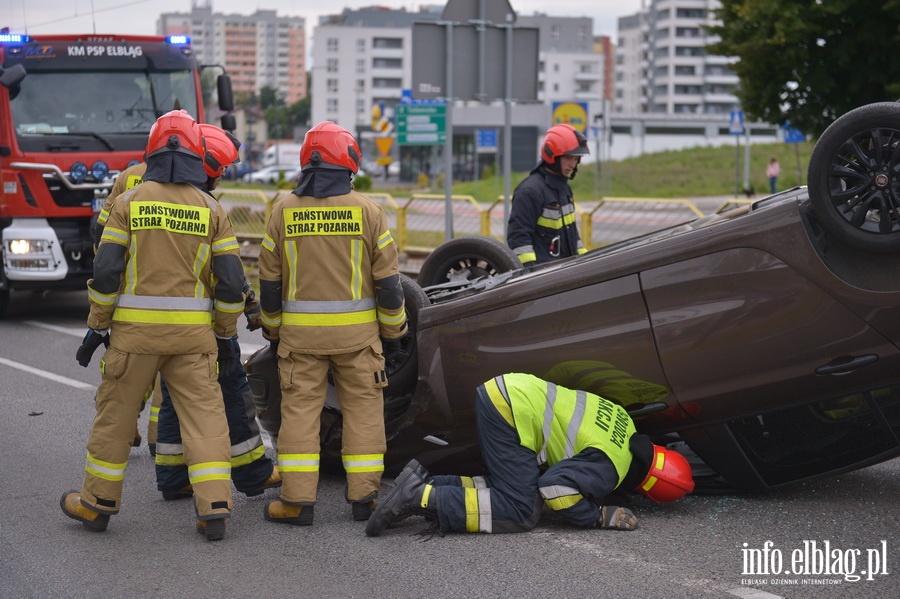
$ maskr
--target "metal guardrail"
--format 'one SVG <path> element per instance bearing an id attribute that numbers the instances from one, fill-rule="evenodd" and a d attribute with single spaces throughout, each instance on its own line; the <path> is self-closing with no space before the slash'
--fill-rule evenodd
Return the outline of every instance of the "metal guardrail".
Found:
<path id="1" fill-rule="evenodd" d="M 576 203 L 580 234 L 586 247 L 591 249 L 690 221 L 705 215 L 693 200 L 686 199 L 632 198 L 604 198 L 600 200 Z M 407 197 L 398 198 L 386 193 L 366 193 L 367 197 L 380 204 L 384 209 L 401 256 L 410 257 L 414 265 L 446 239 L 446 195 L 414 192 Z M 221 189 L 214 194 L 227 210 L 242 248 L 241 252 L 251 285 L 255 283 L 259 248 L 273 204 L 288 191 Z M 450 199 L 454 236 L 476 235 L 490 237 L 503 241 L 505 228 L 502 196 L 491 203 L 483 203 L 468 195 L 452 195 Z M 733 199 L 725 202 L 713 212 L 719 213 L 748 204 L 754 200 Z"/>

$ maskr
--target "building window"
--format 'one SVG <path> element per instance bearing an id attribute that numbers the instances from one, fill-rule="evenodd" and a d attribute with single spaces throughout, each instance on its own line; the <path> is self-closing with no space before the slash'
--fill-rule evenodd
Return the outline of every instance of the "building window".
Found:
<path id="1" fill-rule="evenodd" d="M 372 64 L 373 68 L 378 69 L 402 69 L 402 59 L 398 58 L 383 58 L 375 57 Z"/>
<path id="2" fill-rule="evenodd" d="M 338 38 L 327 38 L 327 52 L 337 52 L 339 47 L 338 42 L 339 42 Z"/>
<path id="3" fill-rule="evenodd" d="M 683 65 L 675 65 L 674 70 L 675 75 L 695 75 L 697 69 L 693 66 Z"/>
<path id="4" fill-rule="evenodd" d="M 327 81 L 327 91 L 331 93 L 336 93 L 338 90 L 338 80 L 334 78 L 328 78 Z"/>
<path id="5" fill-rule="evenodd" d="M 338 73 L 338 59 L 334 58 L 329 58 L 326 62 L 326 71 L 330 73 Z"/>
<path id="6" fill-rule="evenodd" d="M 356 73 L 361 74 L 361 73 L 365 73 L 365 59 L 358 59 L 356 62 Z"/>
<path id="7" fill-rule="evenodd" d="M 365 90 L 365 80 L 363 79 L 357 79 L 356 82 L 355 89 L 356 93 L 363 93 Z"/>
<path id="8" fill-rule="evenodd" d="M 386 88 L 391 89 L 397 89 L 402 88 L 402 78 L 373 78 L 372 83 L 372 87 L 378 89 L 382 89 Z"/>
<path id="9" fill-rule="evenodd" d="M 557 43 L 560 39 L 560 27 L 557 25 L 552 25 L 551 28 L 551 40 Z"/>
<path id="10" fill-rule="evenodd" d="M 336 114 L 338 111 L 338 98 L 328 98 L 326 101 L 326 111 L 330 114 Z"/>
<path id="11" fill-rule="evenodd" d="M 366 50 L 366 40 L 363 38 L 359 38 L 361 39 L 357 39 L 356 48 L 357 48 L 357 52 L 365 52 Z"/>
<path id="12" fill-rule="evenodd" d="M 372 48 L 383 49 L 403 49 L 403 38 L 373 38 L 372 43 Z"/>

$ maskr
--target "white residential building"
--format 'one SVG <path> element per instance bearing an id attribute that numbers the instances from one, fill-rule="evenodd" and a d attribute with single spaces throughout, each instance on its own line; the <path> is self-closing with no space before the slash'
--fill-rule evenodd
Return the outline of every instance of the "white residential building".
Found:
<path id="1" fill-rule="evenodd" d="M 258 10 L 250 15 L 213 13 L 211 0 L 202 3 L 194 0 L 190 13 L 162 13 L 157 22 L 157 31 L 160 35 L 183 34 L 191 37 L 193 49 L 201 64 L 223 65 L 231 78 L 235 94 L 250 93 L 258 95 L 263 86 L 276 89 L 288 106 L 307 96 L 305 57 L 306 53 L 305 18 L 280 16 L 273 10 Z"/>
<path id="2" fill-rule="evenodd" d="M 720 5 L 719 0 L 647 0 L 644 9 L 637 14 L 620 18 L 618 22 L 618 39 L 616 51 L 616 76 L 614 112 L 628 114 L 681 114 L 726 115 L 739 108 L 739 101 L 734 92 L 739 82 L 738 78 L 729 67 L 736 58 L 710 55 L 706 50 L 706 45 L 719 40 L 706 32 L 703 26 L 716 23 L 714 12 Z"/>

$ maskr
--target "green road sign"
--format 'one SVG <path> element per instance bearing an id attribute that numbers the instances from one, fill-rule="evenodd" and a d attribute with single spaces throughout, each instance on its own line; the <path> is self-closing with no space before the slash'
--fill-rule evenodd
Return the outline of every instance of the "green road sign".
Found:
<path id="1" fill-rule="evenodd" d="M 396 106 L 395 120 L 397 137 L 397 144 L 402 145 L 443 145 L 446 140 L 446 105 L 431 105 L 401 104 Z"/>

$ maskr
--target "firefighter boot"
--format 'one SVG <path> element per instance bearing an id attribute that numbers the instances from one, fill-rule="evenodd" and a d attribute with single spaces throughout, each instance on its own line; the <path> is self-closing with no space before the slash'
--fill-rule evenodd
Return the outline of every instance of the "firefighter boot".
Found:
<path id="1" fill-rule="evenodd" d="M 225 537 L 226 518 L 213 518 L 215 519 L 203 520 L 198 520 L 196 526 L 197 531 L 205 535 L 207 541 L 214 541 L 221 540 Z"/>
<path id="2" fill-rule="evenodd" d="M 134 436 L 132 444 L 132 447 L 140 447 L 142 441 L 142 437 L 137 427 L 135 429 Z"/>
<path id="3" fill-rule="evenodd" d="M 429 497 L 433 488 L 422 475 L 428 472 L 416 460 L 412 460 L 401 472 L 395 481 L 395 485 L 384 501 L 379 503 L 367 523 L 366 532 L 367 536 L 377 536 L 390 525 L 412 515 L 418 514 L 430 519 L 436 518 L 434 501 L 429 502 Z"/>
<path id="4" fill-rule="evenodd" d="M 314 510 L 314 505 L 290 505 L 278 500 L 268 503 L 264 508 L 264 519 L 271 522 L 287 524 L 298 526 L 309 526 L 313 524 Z"/>
<path id="5" fill-rule="evenodd" d="M 260 495 L 267 489 L 281 487 L 282 485 L 282 479 L 279 471 L 277 465 L 274 465 L 272 472 L 265 482 L 261 486 L 246 493 L 246 497 L 252 497 Z"/>
<path id="6" fill-rule="evenodd" d="M 172 501 L 181 499 L 185 499 L 193 497 L 193 492 L 192 485 L 189 484 L 177 490 L 167 490 L 161 492 L 165 501 Z"/>
<path id="7" fill-rule="evenodd" d="M 108 525 L 110 516 L 90 509 L 81 503 L 81 498 L 79 492 L 73 490 L 63 494 L 60 500 L 60 506 L 65 515 L 73 519 L 80 521 L 85 528 L 93 532 L 100 532 L 105 531 Z"/>
<path id="8" fill-rule="evenodd" d="M 377 492 L 368 497 L 351 502 L 351 513 L 354 521 L 367 521 L 374 512 L 378 504 L 376 500 Z M 425 482 L 430 483 L 432 479 L 431 475 L 426 468 L 417 461 L 413 461 L 406 465 L 415 470 L 415 474 Z"/>

